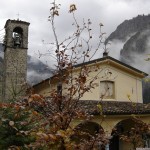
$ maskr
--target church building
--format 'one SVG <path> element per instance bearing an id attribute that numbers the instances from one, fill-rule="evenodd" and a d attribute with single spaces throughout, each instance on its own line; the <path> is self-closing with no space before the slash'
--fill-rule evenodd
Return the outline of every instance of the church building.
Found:
<path id="1" fill-rule="evenodd" d="M 133 148 L 133 144 L 124 142 L 119 136 L 114 134 L 114 128 L 120 134 L 127 133 L 129 134 L 132 129 L 137 125 L 139 120 L 143 123 L 150 124 L 150 105 L 143 104 L 142 89 L 142 79 L 149 75 L 139 70 L 121 62 L 109 56 L 104 53 L 103 57 L 98 59 L 86 62 L 81 64 L 75 65 L 72 73 L 74 77 L 78 77 L 80 73 L 82 66 L 87 66 L 85 67 L 92 69 L 87 78 L 87 82 L 92 78 L 97 77 L 94 83 L 95 87 L 91 89 L 82 96 L 79 101 L 79 107 L 81 108 L 89 114 L 93 115 L 92 121 L 86 122 L 82 119 L 72 123 L 73 127 L 79 126 L 83 126 L 83 129 L 87 128 L 88 129 L 97 125 L 98 125 L 107 132 L 107 134 L 111 136 L 110 143 L 106 149 L 109 150 L 128 150 Z M 52 77 L 45 80 L 33 86 L 34 92 L 44 96 L 50 99 L 50 94 L 52 90 L 58 88 L 57 81 L 53 75 Z M 142 136 L 143 139 L 140 139 L 140 141 L 145 140 L 145 147 L 150 147 L 150 134 Z M 67 95 L 67 91 L 64 89 L 68 89 L 68 85 L 64 82 L 62 85 L 62 94 Z M 93 70 L 98 69 L 97 72 Z"/>

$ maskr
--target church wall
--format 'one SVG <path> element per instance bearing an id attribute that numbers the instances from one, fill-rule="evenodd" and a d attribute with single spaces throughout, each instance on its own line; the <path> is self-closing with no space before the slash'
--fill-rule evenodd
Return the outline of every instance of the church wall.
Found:
<path id="1" fill-rule="evenodd" d="M 142 84 L 141 79 L 133 75 L 123 71 L 123 70 L 118 69 L 109 65 L 103 65 L 102 67 L 103 69 L 99 76 L 99 77 L 96 82 L 97 82 L 98 86 L 95 87 L 95 89 L 92 89 L 91 92 L 87 93 L 83 96 L 82 100 L 100 100 L 100 89 L 101 91 L 100 81 L 106 81 L 104 80 L 112 81 L 114 82 L 114 86 L 115 98 L 113 99 L 102 99 L 104 100 L 127 101 L 138 102 L 142 103 L 143 102 L 142 97 Z M 96 72 L 92 72 L 94 73 L 90 76 L 93 76 L 93 78 L 96 74 Z M 111 72 L 111 75 L 107 74 L 108 71 Z"/>
<path id="2" fill-rule="evenodd" d="M 142 103 L 143 102 L 142 95 L 142 79 L 141 79 L 138 77 L 123 71 L 123 70 L 118 69 L 114 67 L 109 66 L 108 69 L 109 67 L 112 72 L 112 76 L 114 73 L 115 78 L 114 83 L 115 81 L 115 100 L 121 101 L 138 102 Z"/>
<path id="3" fill-rule="evenodd" d="M 113 81 L 114 83 L 114 88 L 115 98 L 113 99 L 104 99 L 102 100 L 117 101 L 126 101 L 130 102 L 130 101 L 134 102 L 138 102 L 142 103 L 142 83 L 140 78 L 133 75 L 124 71 L 111 66 L 112 65 L 100 64 L 99 68 L 100 73 L 98 76 L 97 80 L 95 82 L 96 84 L 95 88 L 90 90 L 90 92 L 85 93 L 83 97 L 80 99 L 85 100 L 101 100 L 101 93 L 100 95 L 101 88 L 100 81 L 106 81 L 104 80 Z M 87 80 L 90 78 L 94 77 L 97 75 L 98 71 L 96 72 L 93 71 L 89 76 Z M 111 72 L 111 76 L 109 73 L 107 72 Z"/>
<path id="4" fill-rule="evenodd" d="M 117 124 L 123 120 L 132 118 L 132 116 L 130 115 L 106 115 L 100 116 L 100 115 L 98 116 L 94 116 L 92 120 L 94 122 L 96 122 L 102 126 L 104 130 L 110 134 L 111 134 L 112 130 Z M 139 114 L 141 115 L 133 115 L 138 118 L 145 123 L 150 124 L 150 115 L 148 114 L 143 115 Z"/>
<path id="5" fill-rule="evenodd" d="M 117 67 L 112 66 L 108 64 L 101 63 L 100 65 L 99 63 L 99 67 L 98 71 L 92 71 L 89 75 L 87 79 L 87 81 L 92 78 L 96 76 L 98 73 L 97 80 L 93 83 L 95 83 L 95 88 L 90 90 L 90 91 L 85 93 L 81 99 L 82 100 L 102 100 L 100 99 L 111 101 L 116 101 L 138 102 L 142 103 L 143 102 L 142 97 L 142 83 L 141 78 L 136 76 L 133 74 L 127 72 L 122 69 L 118 69 Z M 100 94 L 101 88 L 100 81 L 104 81 L 106 80 L 114 82 L 114 89 L 115 97 L 112 99 L 105 99 L 101 98 L 101 92 Z M 57 89 L 57 82 L 56 84 L 52 83 L 50 85 L 50 80 L 48 84 L 47 82 L 47 86 L 42 86 L 45 84 L 40 84 L 36 87 L 35 88 L 35 92 L 36 90 L 38 94 L 41 94 L 45 96 L 52 90 L 50 89 Z M 78 76 L 80 69 L 78 68 L 77 67 L 74 71 L 73 77 Z M 64 84 L 63 85 L 63 93 L 66 93 L 69 92 L 64 89 L 69 87 L 67 86 L 69 85 Z M 89 66 L 92 70 L 93 65 L 90 65 Z"/>

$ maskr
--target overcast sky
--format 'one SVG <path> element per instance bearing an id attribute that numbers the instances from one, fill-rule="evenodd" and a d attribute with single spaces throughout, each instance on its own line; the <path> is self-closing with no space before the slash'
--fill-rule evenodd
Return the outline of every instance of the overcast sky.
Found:
<path id="1" fill-rule="evenodd" d="M 71 28 L 67 25 L 72 22 L 72 17 L 68 14 L 69 6 L 70 4 L 75 3 L 77 7 L 77 11 L 76 15 L 79 19 L 79 20 L 84 18 L 86 19 L 90 18 L 93 22 L 94 28 L 98 28 L 99 23 L 101 22 L 105 25 L 103 30 L 107 33 L 108 37 L 110 33 L 113 32 L 120 23 L 127 19 L 130 19 L 137 16 L 139 14 L 144 14 L 146 15 L 150 13 L 150 0 L 58 0 L 59 3 L 61 3 L 61 8 L 60 13 L 59 20 L 56 21 L 57 25 L 57 30 L 58 36 L 71 32 Z M 38 56 L 38 51 L 44 51 L 49 48 L 49 44 L 42 44 L 42 39 L 47 43 L 52 42 L 53 37 L 51 32 L 50 23 L 48 22 L 49 10 L 51 6 L 50 4 L 53 0 L 0 0 L 0 35 L 4 34 L 3 33 L 3 28 L 7 19 L 17 19 L 19 14 L 19 19 L 25 21 L 30 22 L 29 33 L 29 49 L 28 51 L 30 55 Z"/>

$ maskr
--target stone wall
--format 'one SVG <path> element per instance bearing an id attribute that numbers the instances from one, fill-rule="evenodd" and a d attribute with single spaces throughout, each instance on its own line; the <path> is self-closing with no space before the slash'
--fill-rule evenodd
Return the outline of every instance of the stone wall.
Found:
<path id="1" fill-rule="evenodd" d="M 6 101 L 6 100 L 15 99 L 25 94 L 25 86 L 27 75 L 27 59 L 28 39 L 28 29 L 29 23 L 23 21 L 15 20 L 7 20 L 6 24 L 5 25 L 5 31 L 6 33 L 4 43 L 5 47 L 4 52 L 4 69 L 3 88 L 4 94 L 2 99 Z M 15 39 L 13 36 L 14 33 L 21 33 L 21 41 L 19 45 L 15 45 Z"/>

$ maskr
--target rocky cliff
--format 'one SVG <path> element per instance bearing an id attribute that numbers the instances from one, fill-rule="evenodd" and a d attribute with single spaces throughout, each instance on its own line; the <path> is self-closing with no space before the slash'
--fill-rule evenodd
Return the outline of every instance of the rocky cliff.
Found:
<path id="1" fill-rule="evenodd" d="M 150 29 L 144 29 L 142 30 L 137 32 L 128 39 L 125 43 L 122 50 L 121 51 L 120 55 L 121 60 L 127 63 L 135 63 L 136 58 L 135 56 L 145 55 L 149 53 L 149 43 L 148 45 L 150 38 Z M 148 67 L 147 69 L 149 70 L 144 70 L 149 72 L 150 70 Z"/>
<path id="2" fill-rule="evenodd" d="M 118 26 L 116 30 L 110 34 L 111 35 L 107 38 L 106 42 L 111 41 L 115 39 L 121 40 L 124 41 L 128 38 L 127 37 L 132 35 L 133 34 L 143 30 L 148 29 L 150 28 L 150 15 L 144 16 L 146 15 L 138 15 L 138 16 L 133 18 L 129 20 L 126 20 Z"/>

